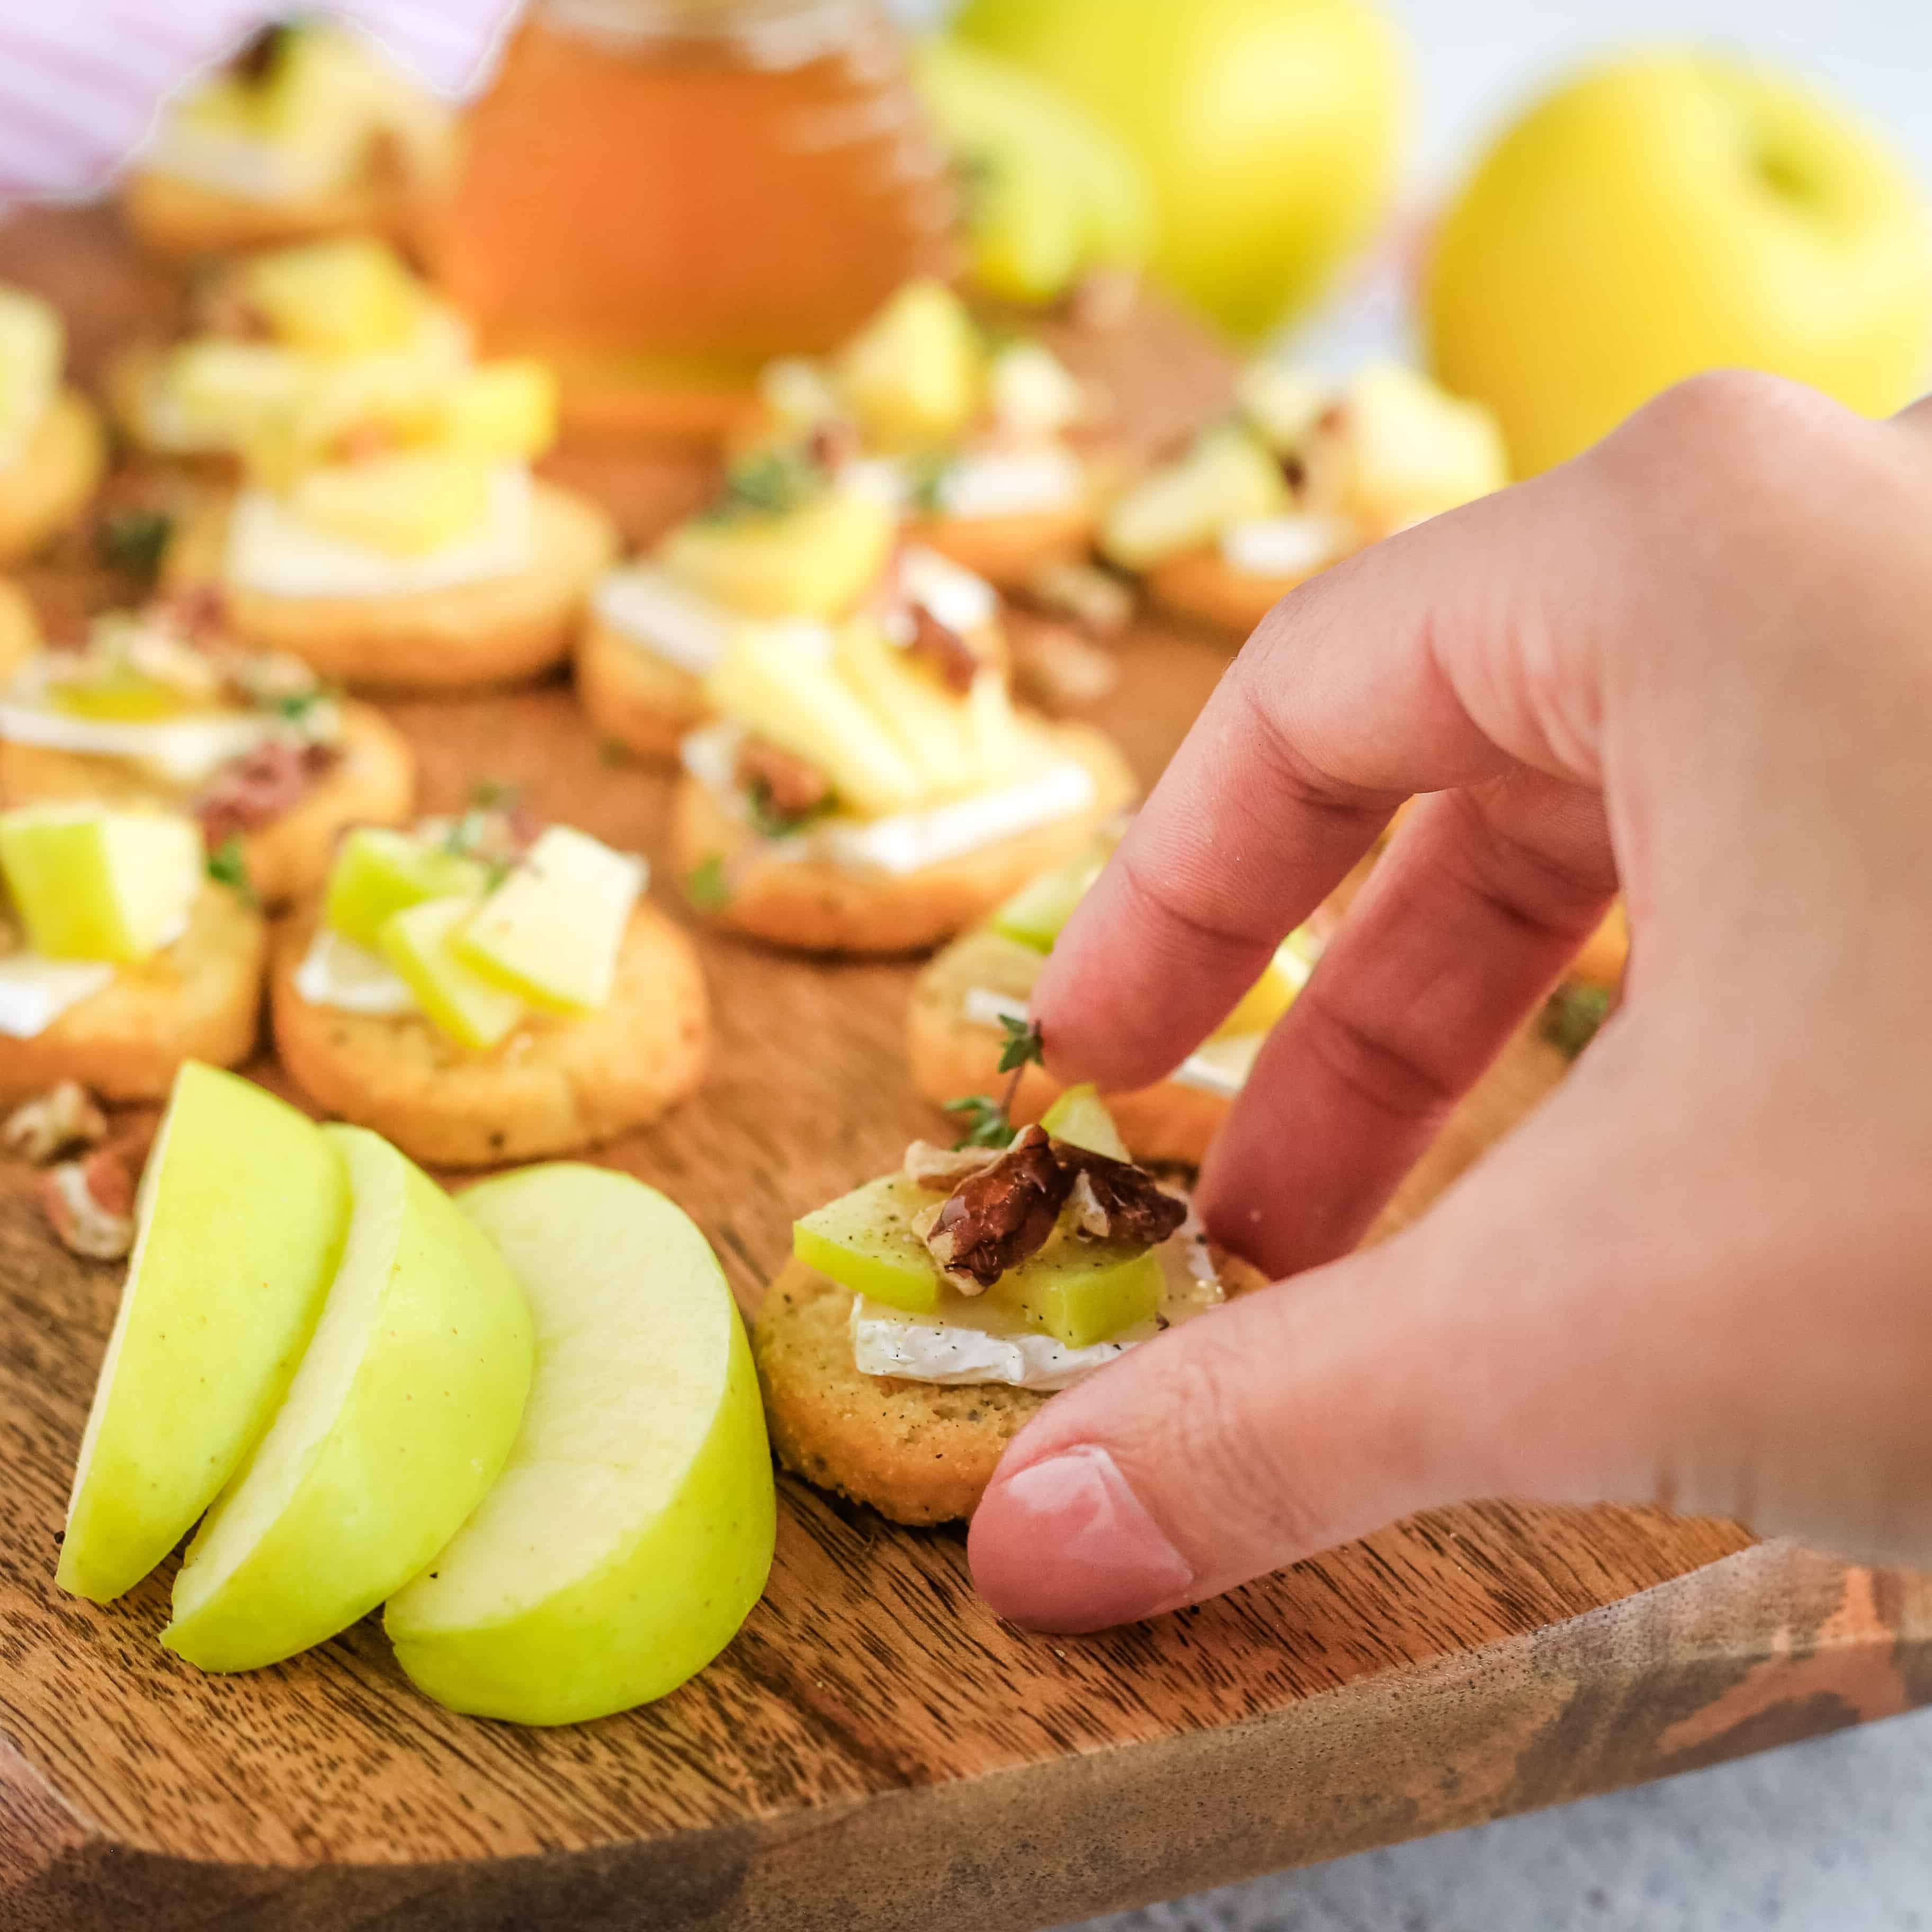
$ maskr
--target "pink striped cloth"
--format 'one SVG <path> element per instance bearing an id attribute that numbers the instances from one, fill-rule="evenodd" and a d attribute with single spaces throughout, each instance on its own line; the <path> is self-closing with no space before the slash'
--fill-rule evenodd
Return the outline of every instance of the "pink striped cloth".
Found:
<path id="1" fill-rule="evenodd" d="M 233 50 L 265 21 L 296 10 L 239 0 L 0 0 L 0 204 L 26 198 L 78 196 L 95 190 L 146 134 L 159 102 L 188 76 Z M 400 67 L 445 96 L 458 97 L 475 82 L 514 0 L 337 0 L 331 10 L 363 26 L 388 49 Z"/>

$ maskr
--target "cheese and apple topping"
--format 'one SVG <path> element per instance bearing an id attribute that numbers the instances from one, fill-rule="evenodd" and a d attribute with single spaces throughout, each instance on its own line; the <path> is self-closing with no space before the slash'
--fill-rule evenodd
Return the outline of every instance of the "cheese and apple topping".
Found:
<path id="1" fill-rule="evenodd" d="M 1340 557 L 1349 545 L 1348 526 L 1332 518 L 1305 514 L 1289 513 L 1271 517 L 1238 520 L 1222 530 L 1220 539 L 1220 556 L 1232 568 L 1244 573 L 1270 578 L 1298 577 L 1313 573 Z"/>
<path id="2" fill-rule="evenodd" d="M 415 594 L 517 574 L 528 567 L 533 550 L 531 477 L 524 464 L 500 463 L 465 474 L 470 465 L 402 455 L 310 472 L 285 497 L 254 488 L 242 491 L 231 515 L 225 566 L 226 578 L 238 586 L 280 598 L 380 598 Z M 452 500 L 448 514 L 429 524 L 392 525 L 386 514 L 391 478 L 398 499 L 414 488 L 447 490 Z M 383 502 L 361 491 L 380 481 Z M 423 514 L 436 508 L 418 501 Z"/>
<path id="3" fill-rule="evenodd" d="M 1015 516 L 1060 510 L 1084 500 L 1088 488 L 1085 469 L 1073 452 L 1058 443 L 1044 442 L 1028 446 L 968 448 L 946 463 L 933 480 L 928 493 L 933 507 L 941 515 L 962 518 Z"/>
<path id="4" fill-rule="evenodd" d="M 359 827 L 346 838 L 327 886 L 321 919 L 293 977 L 296 992 L 310 1003 L 370 1016 L 420 1016 L 465 1046 L 480 1052 L 499 1042 L 536 1010 L 568 1018 L 596 1011 L 612 997 L 619 954 L 634 904 L 648 878 L 645 862 L 566 826 L 552 826 L 531 836 L 514 814 L 484 806 L 454 820 L 425 820 L 412 832 Z"/>
<path id="5" fill-rule="evenodd" d="M 907 875 L 1089 808 L 1095 796 L 1093 776 L 1078 760 L 1055 758 L 1026 777 L 927 806 L 869 818 L 836 809 L 767 840 L 766 856 L 789 862 L 823 862 L 852 869 Z M 742 728 L 726 722 L 686 735 L 680 748 L 685 770 L 742 816 L 751 816 L 751 805 L 737 778 Z"/>
<path id="6" fill-rule="evenodd" d="M 644 561 L 614 568 L 601 580 L 592 592 L 592 606 L 598 618 L 634 643 L 694 676 L 704 677 L 721 662 L 735 626 L 754 621 L 686 585 L 658 563 Z M 831 628 L 820 620 L 802 619 L 770 620 L 789 646 L 830 657 L 832 648 Z"/>
<path id="7" fill-rule="evenodd" d="M 64 326 L 57 310 L 38 298 L 13 289 L 0 287 L 0 471 L 11 468 L 20 461 L 58 393 L 65 354 Z"/>

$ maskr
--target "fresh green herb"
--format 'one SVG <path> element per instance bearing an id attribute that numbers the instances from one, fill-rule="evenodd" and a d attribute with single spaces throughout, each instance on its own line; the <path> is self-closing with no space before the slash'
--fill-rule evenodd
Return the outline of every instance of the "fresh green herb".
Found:
<path id="1" fill-rule="evenodd" d="M 778 809 L 773 803 L 769 788 L 762 782 L 754 782 L 746 793 L 746 802 L 753 825 L 762 838 L 774 840 L 790 836 L 832 808 L 830 799 L 800 812 L 787 814 Z"/>
<path id="2" fill-rule="evenodd" d="M 780 516 L 798 508 L 820 493 L 824 485 L 824 474 L 807 451 L 772 451 L 764 452 L 734 466 L 728 474 L 722 496 L 702 516 L 701 520 L 712 523 L 731 521 L 743 516 Z"/>
<path id="3" fill-rule="evenodd" d="M 1008 1118 L 1004 1105 L 984 1094 L 976 1094 L 958 1097 L 944 1103 L 946 1111 L 958 1116 L 966 1130 L 962 1138 L 954 1143 L 956 1150 L 972 1148 L 1003 1148 L 1010 1144 L 1016 1132 Z"/>
<path id="4" fill-rule="evenodd" d="M 913 507 L 923 515 L 938 515 L 945 510 L 944 483 L 951 464 L 950 457 L 935 452 L 914 460 L 908 465 L 909 500 Z"/>
<path id="5" fill-rule="evenodd" d="M 97 540 L 102 560 L 112 567 L 146 578 L 156 574 L 172 533 L 173 519 L 160 512 L 128 510 L 110 514 L 100 526 Z"/>
<path id="6" fill-rule="evenodd" d="M 324 694 L 320 688 L 307 692 L 285 694 L 274 699 L 272 708 L 277 716 L 286 722 L 298 724 L 304 722 L 322 700 Z"/>
<path id="7" fill-rule="evenodd" d="M 986 1095 L 966 1096 L 946 1103 L 946 1111 L 958 1114 L 968 1130 L 964 1138 L 956 1144 L 956 1148 L 1005 1148 L 1016 1138 L 1011 1114 L 1026 1066 L 1043 1064 L 1043 1042 L 1036 1023 L 1003 1015 L 999 1020 L 1004 1040 L 998 1070 L 1010 1076 L 1002 1096 L 997 1102 Z"/>
<path id="8" fill-rule="evenodd" d="M 694 904 L 704 911 L 715 912 L 721 910 L 730 902 L 730 895 L 722 855 L 713 853 L 705 858 L 689 873 L 686 883 L 688 895 Z"/>
<path id="9" fill-rule="evenodd" d="M 1002 1014 L 1000 1023 L 1004 1038 L 1002 1052 L 998 1064 L 999 1072 L 1017 1074 L 1028 1064 L 1043 1064 L 1043 1041 L 1037 1023 Z"/>
<path id="10" fill-rule="evenodd" d="M 230 833 L 207 855 L 206 870 L 209 879 L 230 889 L 250 905 L 258 903 L 249 875 L 244 843 L 239 834 Z"/>
<path id="11" fill-rule="evenodd" d="M 1560 988 L 1546 1004 L 1542 1016 L 1541 1030 L 1544 1037 L 1573 1060 L 1582 1052 L 1609 1016 L 1612 998 L 1609 989 L 1599 986 L 1576 985 Z"/>

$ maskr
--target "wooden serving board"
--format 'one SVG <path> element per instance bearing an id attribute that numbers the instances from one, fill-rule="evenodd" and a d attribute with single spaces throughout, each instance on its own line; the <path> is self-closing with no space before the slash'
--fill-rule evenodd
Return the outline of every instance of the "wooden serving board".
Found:
<path id="1" fill-rule="evenodd" d="M 1740 1526 L 1640 1510 L 1472 1506 L 1412 1520 L 1198 1609 L 1097 1639 L 1053 1640 L 1003 1628 L 972 1597 L 960 1533 L 908 1532 L 785 1479 L 775 1566 L 766 1597 L 720 1661 L 658 1705 L 590 1726 L 544 1732 L 454 1718 L 412 1691 L 371 1621 L 288 1664 L 241 1678 L 206 1677 L 158 1648 L 168 1574 L 104 1610 L 56 1592 L 51 1576 L 70 1471 L 115 1302 L 118 1270 L 75 1262 L 50 1242 L 20 1171 L 0 1173 L 0 1932 L 193 1932 L 706 1928 L 706 1932 L 1013 1932 L 1647 1778 L 1932 1700 L 1932 1582 L 1754 1543 Z M 937 1124 L 906 1089 L 900 1043 L 909 965 L 812 965 L 706 935 L 718 1047 L 704 1091 L 665 1123 L 599 1156 L 663 1187 L 705 1227 L 748 1309 L 788 1247 L 792 1216 L 895 1162 L 908 1137 Z M 420 752 L 425 806 L 454 806 L 484 776 L 521 784 L 536 809 L 661 856 L 669 787 L 663 776 L 599 754 L 562 684 L 506 697 L 391 707 Z M 20 218 L 0 232 L 0 276 L 54 290 L 69 309 L 83 372 L 112 335 L 162 314 L 170 292 L 129 262 L 104 218 L 86 212 Z M 1151 309 L 1123 334 L 1077 346 L 1119 394 L 1124 427 L 1151 441 L 1186 426 L 1226 388 L 1221 358 L 1174 318 Z M 1126 643 L 1122 688 L 1099 715 L 1151 779 L 1226 661 L 1222 644 L 1146 622 Z M 1548 1090 L 1561 1062 L 1531 1038 L 1506 1056 L 1406 1189 L 1392 1219 L 1412 1215 Z M 689 464 L 574 452 L 555 467 L 606 497 L 640 536 L 705 487 Z M 50 614 L 95 603 L 112 590 L 75 546 L 26 580 Z"/>

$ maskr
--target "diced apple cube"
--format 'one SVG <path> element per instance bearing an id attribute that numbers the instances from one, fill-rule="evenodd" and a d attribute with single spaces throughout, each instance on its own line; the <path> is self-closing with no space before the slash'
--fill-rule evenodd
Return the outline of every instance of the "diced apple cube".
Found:
<path id="1" fill-rule="evenodd" d="M 0 866 L 31 950 L 47 958 L 129 963 L 147 958 L 178 934 L 206 882 L 206 853 L 200 828 L 190 818 L 157 812 L 112 810 L 95 805 L 62 803 L 23 806 L 0 814 Z"/>
<path id="2" fill-rule="evenodd" d="M 1236 380 L 1236 400 L 1250 424 L 1270 449 L 1280 456 L 1299 454 L 1332 399 L 1330 388 L 1310 371 L 1274 358 L 1264 358 L 1248 363 Z"/>
<path id="3" fill-rule="evenodd" d="M 943 282 L 929 279 L 908 282 L 846 346 L 837 360 L 836 378 L 842 395 L 872 440 L 888 448 L 915 447 L 953 441 L 968 427 L 982 406 L 985 382 L 985 356 L 971 318 L 958 296 Z"/>
<path id="4" fill-rule="evenodd" d="M 1338 412 L 1334 431 L 1314 440 L 1309 452 L 1309 495 L 1316 507 L 1335 509 L 1380 535 L 1500 489 L 1509 481 L 1507 455 L 1498 425 L 1486 407 L 1455 398 L 1412 369 L 1391 364 L 1366 369 L 1351 384 Z"/>
<path id="5" fill-rule="evenodd" d="M 860 490 L 832 488 L 790 510 L 774 514 L 744 512 L 692 519 L 674 530 L 660 547 L 658 561 L 688 586 L 736 611 L 752 616 L 835 618 L 849 612 L 877 584 L 897 538 L 896 517 L 890 506 Z"/>
<path id="6" fill-rule="evenodd" d="M 1000 1277 L 988 1292 L 1029 1323 L 1070 1348 L 1087 1348 L 1151 1318 L 1160 1310 L 1166 1286 L 1160 1255 L 1151 1249 L 1086 1240 L 1062 1232 L 1027 1262 Z"/>
<path id="7" fill-rule="evenodd" d="M 1258 980 L 1250 987 L 1213 1035 L 1216 1039 L 1268 1032 L 1287 1010 L 1310 977 L 1313 961 L 1298 928 L 1281 943 Z"/>
<path id="8" fill-rule="evenodd" d="M 1118 1160 L 1126 1161 L 1131 1158 L 1108 1109 L 1090 1082 L 1066 1088 L 1042 1115 L 1040 1124 L 1050 1136 L 1070 1144 Z"/>
<path id="9" fill-rule="evenodd" d="M 522 860 L 452 935 L 457 957 L 482 977 L 540 1009 L 568 1014 L 590 1012 L 604 1006 L 611 995 L 621 944 L 646 874 L 643 862 L 568 826 L 556 826 L 542 832 Z"/>
<path id="10" fill-rule="evenodd" d="M 488 885 L 488 868 L 472 856 L 448 850 L 439 842 L 389 828 L 363 826 L 351 830 L 343 839 L 330 874 L 324 903 L 323 922 L 364 950 L 375 950 L 380 928 L 392 914 L 430 899 L 448 897 L 479 898 Z"/>
<path id="11" fill-rule="evenodd" d="M 1071 913 L 1097 878 L 1105 861 L 1100 856 L 1090 854 L 1033 878 L 995 910 L 990 922 L 994 931 L 1042 952 L 1051 951 Z"/>
<path id="12" fill-rule="evenodd" d="M 938 1308 L 943 1284 L 938 1267 L 912 1224 L 915 1216 L 938 1199 L 902 1174 L 892 1174 L 863 1185 L 794 1222 L 794 1253 L 800 1262 L 857 1294 L 914 1313 L 932 1313 Z"/>
<path id="13" fill-rule="evenodd" d="M 378 931 L 377 950 L 406 985 L 430 1022 L 467 1049 L 484 1052 L 506 1038 L 524 1017 L 524 1002 L 478 975 L 457 956 L 449 942 L 454 929 L 470 916 L 474 902 L 458 897 L 429 899 L 391 914 Z"/>
<path id="14" fill-rule="evenodd" d="M 436 440 L 446 448 L 464 455 L 496 460 L 529 460 L 544 453 L 556 439 L 558 404 L 556 378 L 548 365 L 532 358 L 491 361 L 464 373 L 441 398 L 435 429 Z"/>

